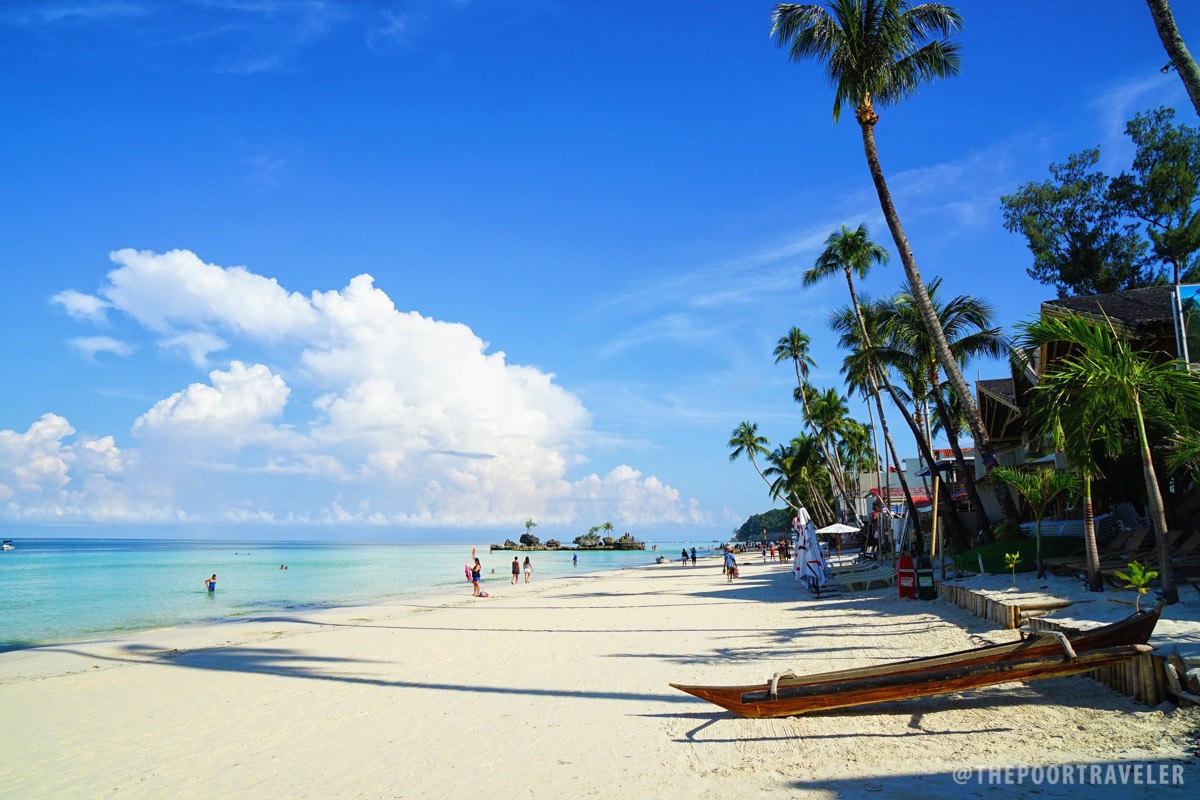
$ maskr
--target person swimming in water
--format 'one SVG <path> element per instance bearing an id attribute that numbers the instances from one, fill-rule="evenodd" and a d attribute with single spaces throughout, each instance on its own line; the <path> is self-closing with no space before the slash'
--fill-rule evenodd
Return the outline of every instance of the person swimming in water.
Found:
<path id="1" fill-rule="evenodd" d="M 207 590 L 211 593 L 215 592 L 217 578 L 217 574 L 213 574 L 210 579 L 205 579 L 204 583 L 205 583 Z"/>

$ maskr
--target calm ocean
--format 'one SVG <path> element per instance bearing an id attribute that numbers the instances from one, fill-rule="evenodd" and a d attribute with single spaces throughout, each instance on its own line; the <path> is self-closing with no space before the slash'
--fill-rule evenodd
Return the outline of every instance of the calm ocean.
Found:
<path id="1" fill-rule="evenodd" d="M 102 539 L 17 539 L 14 551 L 0 552 L 0 651 L 46 643 L 101 637 L 138 630 L 250 617 L 283 611 L 361 604 L 409 594 L 470 593 L 463 571 L 473 544 L 259 542 Z M 659 543 L 658 550 L 580 552 L 578 568 L 571 565 L 572 551 L 530 553 L 536 581 L 573 574 L 650 564 L 658 554 L 678 559 L 682 543 Z M 476 545 L 484 567 L 484 588 L 508 586 L 512 553 L 488 551 L 487 545 Z M 218 576 L 217 591 L 210 595 L 202 582 L 215 572 Z M 698 555 L 707 555 L 713 542 L 696 543 Z"/>

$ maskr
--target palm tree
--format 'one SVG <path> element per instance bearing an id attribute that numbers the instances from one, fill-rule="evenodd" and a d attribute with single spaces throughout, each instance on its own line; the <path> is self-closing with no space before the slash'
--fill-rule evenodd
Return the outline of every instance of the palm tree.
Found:
<path id="1" fill-rule="evenodd" d="M 953 400 L 947 403 L 939 373 L 939 364 L 933 343 L 921 318 L 911 288 L 905 285 L 887 308 L 889 328 L 893 341 L 899 343 L 903 352 L 898 356 L 903 363 L 909 363 L 910 356 L 916 360 L 914 366 L 924 370 L 925 397 L 932 399 L 948 441 L 972 502 L 976 508 L 979 528 L 987 539 L 991 540 L 991 528 L 974 480 L 974 470 L 966 464 L 957 438 L 958 420 L 964 417 L 961 398 L 952 393 Z M 927 294 L 958 365 L 964 366 L 973 358 L 981 356 L 1001 357 L 1008 352 L 1008 346 L 999 329 L 992 326 L 993 309 L 986 301 L 966 295 L 958 295 L 942 303 L 939 292 L 942 281 L 940 277 L 929 282 Z"/>
<path id="2" fill-rule="evenodd" d="M 814 422 L 819 432 L 818 439 L 822 441 L 826 450 L 832 454 L 833 461 L 830 467 L 830 472 L 842 476 L 842 494 L 844 511 L 855 526 L 862 528 L 854 500 L 848 491 L 842 459 L 837 444 L 838 439 L 843 435 L 849 422 L 847 400 L 832 387 L 823 391 L 813 391 L 812 396 L 808 398 L 808 406 Z"/>
<path id="3" fill-rule="evenodd" d="M 1070 428 L 1079 425 L 1069 414 L 1089 420 L 1121 420 L 1132 422 L 1140 452 L 1147 499 L 1147 509 L 1156 535 L 1164 602 L 1170 605 L 1179 601 L 1170 554 L 1164 506 L 1146 430 L 1146 420 L 1160 421 L 1180 433 L 1190 420 L 1200 418 L 1200 382 L 1180 360 L 1162 361 L 1156 353 L 1134 348 L 1124 336 L 1117 333 L 1110 321 L 1094 322 L 1077 315 L 1043 318 L 1025 325 L 1024 341 L 1031 346 L 1051 345 L 1067 354 L 1049 364 L 1040 377 L 1035 397 L 1051 408 L 1042 415 L 1070 434 Z"/>
<path id="4" fill-rule="evenodd" d="M 789 359 L 793 363 L 797 379 L 797 389 L 793 397 L 802 404 L 804 416 L 817 443 L 829 466 L 830 476 L 837 491 L 843 498 L 843 502 L 852 508 L 845 486 L 845 476 L 835 462 L 833 454 L 827 446 L 817 427 L 809 407 L 807 386 L 810 366 L 815 366 L 815 362 L 809 353 L 810 338 L 797 327 L 792 327 L 787 334 L 779 339 L 774 350 L 775 364 Z"/>
<path id="5" fill-rule="evenodd" d="M 922 84 L 958 73 L 959 46 L 947 38 L 961 27 L 962 19 L 954 9 L 942 3 L 927 3 L 911 6 L 901 0 L 833 0 L 828 7 L 810 4 L 777 4 L 772 15 L 772 34 L 779 46 L 788 48 L 792 62 L 813 58 L 821 62 L 835 91 L 832 119 L 838 122 L 843 105 L 853 105 L 860 128 L 865 154 L 877 195 L 915 300 L 946 375 L 961 401 L 983 463 L 990 469 L 996 461 L 988 433 L 974 399 L 942 332 L 890 193 L 879 159 L 873 130 L 879 119 L 877 109 L 896 104 L 913 94 Z M 1017 512 L 1006 485 L 997 485 L 997 496 L 1005 517 L 1017 521 Z"/>
<path id="6" fill-rule="evenodd" d="M 1160 38 L 1171 61 L 1171 65 L 1175 68 L 1182 81 L 1197 114 L 1200 114 L 1200 68 L 1188 50 L 1179 32 L 1168 0 L 1146 0 Z"/>
<path id="7" fill-rule="evenodd" d="M 991 474 L 995 479 L 1005 482 L 1021 495 L 1034 513 L 1036 522 L 1036 546 L 1037 578 L 1045 578 L 1045 566 L 1042 547 L 1041 521 L 1047 507 L 1063 493 L 1078 494 L 1081 482 L 1079 476 L 1051 468 L 1047 469 L 1038 469 L 1032 472 L 1023 471 L 1010 467 L 998 467 Z"/>
<path id="8" fill-rule="evenodd" d="M 731 449 L 730 459 L 731 463 L 744 455 L 748 458 L 755 470 L 768 487 L 772 487 L 772 481 L 767 478 L 757 463 L 757 457 L 770 455 L 767 447 L 770 443 L 768 438 L 758 435 L 757 424 L 744 420 L 733 432 L 728 444 Z M 793 509 L 797 506 L 785 497 L 781 498 Z"/>
<path id="9" fill-rule="evenodd" d="M 849 352 L 843 363 L 842 372 L 851 388 L 868 386 L 875 400 L 886 443 L 894 463 L 898 466 L 900 462 L 885 414 L 879 390 L 881 384 L 886 388 L 918 440 L 921 436 L 876 356 L 874 343 L 881 340 L 884 335 L 880 304 L 867 299 L 855 308 L 844 308 L 833 313 L 830 318 L 830 327 L 840 334 L 840 346 Z M 907 503 L 909 517 L 919 546 L 922 539 L 918 512 L 903 470 L 897 469 L 897 475 Z M 857 295 L 852 293 L 852 299 L 857 300 Z"/>
<path id="10" fill-rule="evenodd" d="M 826 497 L 829 493 L 829 476 L 823 456 L 813 436 L 802 435 L 793 438 L 789 444 L 779 446 L 766 457 L 769 467 L 764 470 L 764 475 L 772 477 L 771 494 L 774 499 L 792 497 L 809 509 L 814 519 L 822 526 L 837 521 Z"/>
<path id="11" fill-rule="evenodd" d="M 1095 452 L 1099 449 L 1116 452 L 1124 438 L 1119 429 L 1103 407 L 1087 403 L 1060 404 L 1060 398 L 1050 393 L 1035 393 L 1027 409 L 1031 430 L 1048 438 L 1056 450 L 1063 452 L 1082 477 L 1083 530 L 1088 591 L 1101 592 L 1104 587 L 1095 532 L 1094 513 L 1091 488 L 1093 480 L 1101 475 Z M 1013 352 L 1015 364 L 1029 364 L 1029 352 L 1018 346 Z"/>

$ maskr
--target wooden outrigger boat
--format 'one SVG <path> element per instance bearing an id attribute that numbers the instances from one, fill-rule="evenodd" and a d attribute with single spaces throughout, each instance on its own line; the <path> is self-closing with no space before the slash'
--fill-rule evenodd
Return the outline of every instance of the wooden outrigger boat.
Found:
<path id="1" fill-rule="evenodd" d="M 1080 673 L 1117 663 L 1152 649 L 1146 645 L 1160 614 L 1158 608 L 1135 614 L 1119 622 L 1070 635 L 1053 632 L 1038 632 L 1017 642 L 989 646 L 935 656 L 854 669 L 800 676 L 789 673 L 776 675 L 768 683 L 743 686 L 701 686 L 674 684 L 669 685 L 743 716 L 755 718 L 790 716 L 809 712 L 955 692 L 1014 681 L 1025 681 Z"/>

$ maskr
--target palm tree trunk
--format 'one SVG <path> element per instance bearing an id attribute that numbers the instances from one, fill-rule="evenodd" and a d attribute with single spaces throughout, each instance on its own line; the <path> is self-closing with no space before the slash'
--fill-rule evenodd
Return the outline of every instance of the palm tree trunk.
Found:
<path id="1" fill-rule="evenodd" d="M 769 488 L 773 486 L 771 481 L 767 479 L 764 473 L 758 466 L 752 454 L 748 453 L 748 457 L 752 465 L 760 477 Z M 785 495 L 780 498 L 792 509 L 797 511 L 800 509 L 789 501 L 786 495 Z M 778 497 L 780 495 L 775 495 L 772 489 L 772 496 Z"/>
<path id="2" fill-rule="evenodd" d="M 1146 0 L 1160 38 L 1171 61 L 1182 81 L 1197 114 L 1200 114 L 1200 68 L 1190 54 L 1179 32 L 1172 13 L 1169 0 Z"/>
<path id="3" fill-rule="evenodd" d="M 954 391 L 958 395 L 974 439 L 976 449 L 988 469 L 996 465 L 996 456 L 977 405 L 952 353 L 916 264 L 912 251 L 894 205 L 880 165 L 873 130 L 875 119 L 859 117 L 867 162 L 885 218 L 904 267 L 910 290 L 926 328 L 934 344 L 938 359 Z M 994 487 L 1003 515 L 1015 524 L 1019 522 L 1017 510 L 1008 487 L 1001 482 Z"/>
<path id="4" fill-rule="evenodd" d="M 884 411 L 881 398 L 878 389 L 875 389 L 875 398 L 884 432 L 885 442 L 891 454 L 892 461 L 896 465 L 898 478 L 906 501 L 910 520 L 912 521 L 914 532 L 919 536 L 921 532 L 920 519 L 904 473 L 899 467 L 899 461 L 894 442 L 884 416 Z M 889 529 L 891 529 L 890 514 L 890 481 L 888 487 L 888 496 L 885 502 L 889 515 Z"/>
<path id="5" fill-rule="evenodd" d="M 1148 506 L 1147 510 L 1154 528 L 1159 556 L 1159 576 L 1161 580 L 1164 604 L 1171 605 L 1179 602 L 1169 544 L 1164 505 L 1159 487 L 1146 432 L 1140 402 L 1135 398 L 1136 421 L 1141 453 L 1143 471 L 1147 492 Z"/>
<path id="6" fill-rule="evenodd" d="M 1103 590 L 1103 580 L 1100 569 L 1098 550 L 1095 533 L 1091 488 L 1091 473 L 1083 472 L 1083 512 L 1086 565 L 1089 591 L 1098 592 Z"/>
<path id="7" fill-rule="evenodd" d="M 833 455 L 838 481 L 838 487 L 845 510 L 850 516 L 855 526 L 862 527 L 857 514 L 856 505 L 848 489 L 845 473 L 836 444 L 830 441 L 830 451 Z"/>
<path id="8" fill-rule="evenodd" d="M 820 493 L 810 477 L 806 481 L 813 506 L 812 513 L 815 521 L 818 521 L 818 527 L 823 527 L 835 520 L 831 509 L 829 509 L 822 493 Z"/>
<path id="9" fill-rule="evenodd" d="M 957 429 L 942 396 L 940 390 L 934 392 L 934 398 L 938 413 L 942 421 L 942 426 L 959 469 L 963 475 L 969 496 L 976 509 L 977 521 L 988 542 L 992 540 L 992 532 L 975 484 L 973 472 L 967 465 L 958 441 Z"/>
<path id="10" fill-rule="evenodd" d="M 840 463 L 833 458 L 810 413 L 804 383 L 799 370 L 799 363 L 795 362 L 798 387 L 805 418 L 818 445 L 828 464 L 834 486 L 843 499 L 844 503 L 849 502 L 849 497 L 845 487 L 845 482 Z M 852 503 L 849 509 L 857 522 L 858 518 Z"/>

